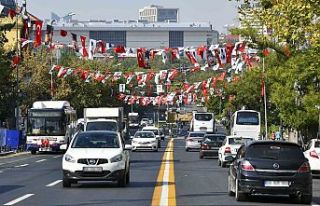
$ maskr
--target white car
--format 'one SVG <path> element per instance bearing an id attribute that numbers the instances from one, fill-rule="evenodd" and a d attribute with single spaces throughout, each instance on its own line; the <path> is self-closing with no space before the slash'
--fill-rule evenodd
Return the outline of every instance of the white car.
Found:
<path id="1" fill-rule="evenodd" d="M 77 134 L 72 140 L 62 160 L 63 178 L 63 187 L 70 187 L 72 183 L 76 183 L 79 181 L 116 181 L 119 187 L 124 187 L 130 182 L 130 161 L 129 150 L 131 150 L 131 145 L 125 145 L 123 140 L 117 132 L 107 131 L 85 131 Z"/>
<path id="2" fill-rule="evenodd" d="M 141 127 L 142 126 L 145 126 L 149 124 L 149 119 L 147 118 L 142 118 L 140 122 Z"/>
<path id="3" fill-rule="evenodd" d="M 305 156 L 309 161 L 310 166 L 312 174 L 315 176 L 320 176 L 320 139 L 313 139 L 309 141 L 306 147 L 306 149 L 304 153 Z"/>
<path id="4" fill-rule="evenodd" d="M 164 136 L 160 131 L 158 127 L 152 126 L 145 126 L 147 127 L 144 127 L 143 126 L 142 131 L 149 131 L 153 132 L 158 140 L 159 145 L 158 146 L 160 149 L 161 145 L 161 140 L 164 140 Z"/>
<path id="5" fill-rule="evenodd" d="M 236 136 L 227 136 L 223 142 L 221 147 L 219 148 L 218 153 L 218 162 L 219 166 L 224 167 L 225 167 L 228 162 L 226 159 L 227 156 L 231 156 L 234 158 L 236 155 L 238 150 L 241 146 L 243 144 L 248 141 L 253 141 L 254 139 L 250 137 L 238 136 L 234 135 Z"/>
<path id="6" fill-rule="evenodd" d="M 186 151 L 195 150 L 200 150 L 201 144 L 202 141 L 204 140 L 205 132 L 190 132 L 186 138 L 185 141 L 185 149 Z"/>
<path id="7" fill-rule="evenodd" d="M 149 131 L 138 131 L 133 138 L 131 143 L 132 145 L 132 151 L 141 150 L 147 150 L 158 151 L 158 140 L 153 132 Z"/>

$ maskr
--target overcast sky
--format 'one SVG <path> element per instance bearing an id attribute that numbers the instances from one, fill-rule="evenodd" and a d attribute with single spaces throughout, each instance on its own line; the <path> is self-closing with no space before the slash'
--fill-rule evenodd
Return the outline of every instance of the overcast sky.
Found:
<path id="1" fill-rule="evenodd" d="M 138 19 L 138 9 L 151 4 L 161 5 L 165 7 L 178 8 L 180 9 L 180 22 L 190 22 L 197 21 L 203 22 L 203 21 L 212 23 L 214 28 L 220 32 L 225 31 L 223 26 L 227 24 L 237 24 L 237 17 L 236 4 L 234 1 L 224 0 L 88 0 L 27 0 L 27 10 L 41 19 L 50 18 L 50 13 L 54 12 L 60 16 L 63 16 L 70 12 L 73 12 L 77 14 L 72 18 L 80 20 L 88 20 L 92 19 L 107 20 L 117 19 L 121 20 L 134 19 Z"/>

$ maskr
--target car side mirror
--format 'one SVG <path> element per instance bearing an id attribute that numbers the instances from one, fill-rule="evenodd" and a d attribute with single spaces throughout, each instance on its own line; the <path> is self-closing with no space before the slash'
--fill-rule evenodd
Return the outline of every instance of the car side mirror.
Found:
<path id="1" fill-rule="evenodd" d="M 133 146 L 132 148 L 132 145 L 126 144 L 124 149 L 126 150 L 130 150 L 128 151 L 132 150 Z"/>
<path id="2" fill-rule="evenodd" d="M 68 146 L 67 144 L 63 144 L 60 146 L 60 150 L 65 151 L 67 150 Z"/>

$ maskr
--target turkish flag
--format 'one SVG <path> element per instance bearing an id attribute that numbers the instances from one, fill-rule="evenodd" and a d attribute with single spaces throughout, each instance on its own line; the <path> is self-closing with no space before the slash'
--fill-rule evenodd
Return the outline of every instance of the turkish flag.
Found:
<path id="1" fill-rule="evenodd" d="M 196 64 L 199 65 L 193 54 L 189 51 L 186 51 L 186 54 L 189 59 L 194 66 L 196 66 Z"/>
<path id="2" fill-rule="evenodd" d="M 206 46 L 203 45 L 197 48 L 197 55 L 198 55 L 202 58 L 200 59 L 204 59 L 204 53 L 206 50 Z"/>
<path id="3" fill-rule="evenodd" d="M 138 66 L 142 68 L 146 68 L 145 60 L 144 59 L 144 55 L 145 57 L 143 50 L 140 48 L 138 48 L 137 51 L 137 56 Z"/>
<path id="4" fill-rule="evenodd" d="M 34 47 L 36 47 L 40 45 L 41 45 L 42 31 L 42 21 L 36 21 L 35 23 L 36 27 L 35 36 Z"/>
<path id="5" fill-rule="evenodd" d="M 117 46 L 114 48 L 114 52 L 117 53 L 125 53 L 126 52 L 124 46 Z"/>
<path id="6" fill-rule="evenodd" d="M 88 53 L 86 47 L 86 37 L 84 36 L 80 36 L 80 38 L 82 45 L 82 56 L 84 57 L 88 57 Z"/>
<path id="7" fill-rule="evenodd" d="M 226 49 L 226 63 L 230 63 L 229 64 L 231 63 L 232 53 L 234 46 L 233 44 L 228 43 L 228 45 L 227 43 L 225 47 Z"/>

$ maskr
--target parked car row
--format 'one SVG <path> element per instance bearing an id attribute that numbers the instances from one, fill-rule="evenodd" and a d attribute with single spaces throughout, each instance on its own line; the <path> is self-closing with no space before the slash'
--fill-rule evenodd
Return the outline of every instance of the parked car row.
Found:
<path id="1" fill-rule="evenodd" d="M 222 134 L 207 134 L 204 132 L 190 132 L 185 139 L 185 147 L 186 151 L 195 150 L 199 150 L 199 158 L 202 159 L 207 156 L 217 157 L 218 165 L 222 167 L 230 166 L 228 170 L 228 194 L 235 196 L 237 201 L 243 201 L 248 197 L 254 195 L 286 195 L 302 204 L 310 204 L 312 200 L 312 176 L 320 176 L 320 140 L 316 139 L 309 141 L 305 149 L 297 144 L 283 141 L 262 141 L 246 136 L 226 136 Z"/>

